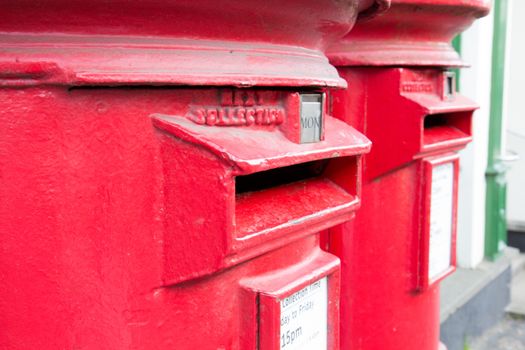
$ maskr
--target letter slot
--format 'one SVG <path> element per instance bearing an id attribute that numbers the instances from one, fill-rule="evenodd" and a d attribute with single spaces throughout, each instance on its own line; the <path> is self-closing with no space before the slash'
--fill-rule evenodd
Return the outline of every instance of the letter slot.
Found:
<path id="1" fill-rule="evenodd" d="M 253 258 L 298 239 L 321 231 L 350 219 L 359 205 L 361 155 L 370 149 L 371 142 L 349 125 L 330 116 L 326 116 L 324 121 L 318 120 L 324 109 L 324 94 L 304 94 L 292 93 L 282 99 L 287 108 L 280 109 L 286 118 L 282 125 L 290 125 L 288 129 L 275 125 L 263 125 L 215 126 L 199 123 L 188 117 L 156 114 L 151 116 L 157 130 L 165 166 L 166 225 L 168 233 L 165 244 L 166 268 L 165 283 L 174 283 L 208 274 Z M 291 137 L 295 123 L 299 123 L 299 101 L 311 103 L 315 113 L 310 114 L 315 120 L 316 142 L 302 143 Z M 201 254 L 188 256 L 185 252 L 198 250 Z M 179 268 L 175 271 L 170 268 L 176 263 Z"/>

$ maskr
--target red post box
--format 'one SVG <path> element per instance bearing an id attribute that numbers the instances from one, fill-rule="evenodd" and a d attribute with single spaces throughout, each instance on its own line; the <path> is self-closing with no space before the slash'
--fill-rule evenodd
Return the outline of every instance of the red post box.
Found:
<path id="1" fill-rule="evenodd" d="M 370 149 L 370 141 L 356 130 L 331 115 L 327 92 L 347 85 L 321 51 L 328 42 L 344 35 L 351 28 L 359 10 L 369 15 L 382 7 L 372 1 L 215 1 L 32 1 L 2 2 L 0 69 L 0 176 L 2 180 L 0 216 L 2 258 L 0 265 L 0 348 L 13 349 L 316 349 L 339 349 L 339 258 L 320 249 L 319 232 L 351 219 L 359 203 L 361 155 Z"/>
<path id="2" fill-rule="evenodd" d="M 455 91 L 454 75 L 448 68 L 464 65 L 449 43 L 453 37 L 468 26 L 476 18 L 488 13 L 488 1 L 474 0 L 457 2 L 445 0 L 420 1 L 392 0 L 390 11 L 369 21 L 358 22 L 353 31 L 328 51 L 331 62 L 338 67 L 340 74 L 348 81 L 349 89 L 332 94 L 334 115 L 342 118 L 369 137 L 373 144 L 372 152 L 365 157 L 363 165 L 363 202 L 356 219 L 330 231 L 326 248 L 341 258 L 341 349 L 396 349 L 439 349 L 439 281 L 454 270 L 457 193 L 459 164 L 456 152 L 471 140 L 471 118 L 476 105 Z"/>

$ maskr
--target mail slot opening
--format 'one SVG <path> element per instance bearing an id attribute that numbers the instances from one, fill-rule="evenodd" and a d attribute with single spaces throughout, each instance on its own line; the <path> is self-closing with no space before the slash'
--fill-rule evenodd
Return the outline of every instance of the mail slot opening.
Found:
<path id="1" fill-rule="evenodd" d="M 424 117 L 423 128 L 423 145 L 428 146 L 447 141 L 458 139 L 463 139 L 466 137 L 470 137 L 471 133 L 471 111 L 465 112 L 457 112 L 447 113 L 428 115 Z"/>
<path id="2" fill-rule="evenodd" d="M 424 123 L 424 129 L 428 129 L 436 127 L 445 126 L 448 124 L 447 115 L 443 114 L 438 114 L 436 115 L 430 115 L 425 118 Z"/>
<path id="3" fill-rule="evenodd" d="M 345 210 L 356 202 L 357 185 L 358 181 L 357 177 L 358 157 L 342 157 L 308 162 L 235 177 L 235 224 L 236 236 L 240 238 L 291 224 L 305 223 L 309 220 L 319 220 L 323 217 L 318 214 L 333 211 Z"/>
<path id="4" fill-rule="evenodd" d="M 329 160 L 317 160 L 319 161 L 308 162 L 280 168 L 264 171 L 242 176 L 237 176 L 235 182 L 236 194 L 238 195 L 243 193 L 264 190 L 270 188 L 316 177 L 322 174 Z"/>

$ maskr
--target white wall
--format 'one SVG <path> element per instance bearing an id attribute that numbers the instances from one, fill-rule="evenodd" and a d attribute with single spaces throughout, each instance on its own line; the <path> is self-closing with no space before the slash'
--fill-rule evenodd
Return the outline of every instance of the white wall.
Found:
<path id="1" fill-rule="evenodd" d="M 490 108 L 490 92 L 492 37 L 493 18 L 491 13 L 490 15 L 476 21 L 473 26 L 462 34 L 461 45 L 462 59 L 472 66 L 462 69 L 460 75 L 460 92 L 478 103 L 481 108 L 474 113 L 473 124 L 473 142 L 464 150 L 460 153 L 461 157 L 459 192 L 457 244 L 457 262 L 460 267 L 473 268 L 482 260 L 484 255 L 485 217 L 485 194 L 486 190 L 485 173 L 487 161 L 488 132 Z"/>
<path id="2" fill-rule="evenodd" d="M 507 95 L 506 118 L 507 116 L 506 135 L 507 150 L 518 152 L 521 158 L 518 161 L 511 163 L 507 176 L 508 183 L 507 202 L 507 217 L 509 224 L 509 229 L 519 223 L 525 230 L 525 36 L 525 21 L 522 19 L 525 14 L 525 0 L 512 1 L 509 46 L 509 64 L 507 65 L 508 77 L 505 94 Z"/>

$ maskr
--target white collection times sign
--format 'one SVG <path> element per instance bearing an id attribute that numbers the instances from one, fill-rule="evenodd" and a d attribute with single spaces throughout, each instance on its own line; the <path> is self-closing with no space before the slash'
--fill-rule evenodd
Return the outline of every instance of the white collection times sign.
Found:
<path id="1" fill-rule="evenodd" d="M 430 209 L 429 249 L 428 278 L 431 280 L 437 277 L 448 269 L 451 263 L 452 228 L 453 226 L 453 202 L 454 198 L 453 194 L 454 184 L 454 164 L 451 162 L 433 166 L 432 173 Z"/>
<path id="2" fill-rule="evenodd" d="M 284 299 L 280 303 L 280 349 L 291 350 L 327 350 L 327 325 L 328 297 L 327 276 L 308 286 Z"/>

